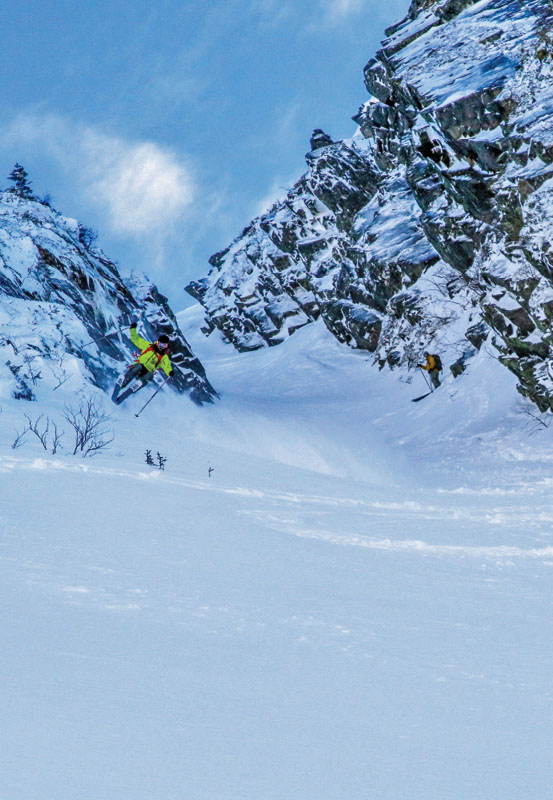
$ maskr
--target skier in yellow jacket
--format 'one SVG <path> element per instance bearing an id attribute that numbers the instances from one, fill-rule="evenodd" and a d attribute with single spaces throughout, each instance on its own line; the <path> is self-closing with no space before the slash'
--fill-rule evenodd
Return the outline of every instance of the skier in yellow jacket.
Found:
<path id="1" fill-rule="evenodd" d="M 130 328 L 130 338 L 134 345 L 140 350 L 135 359 L 135 363 L 128 367 L 126 373 L 121 381 L 117 383 L 112 398 L 117 403 L 122 402 L 133 390 L 126 392 L 119 396 L 119 392 L 132 381 L 136 379 L 140 379 L 140 384 L 137 388 L 141 388 L 152 379 L 156 371 L 161 368 L 169 378 L 173 371 L 169 356 L 169 338 L 165 335 L 160 335 L 155 342 L 151 342 L 138 335 L 136 328 L 136 322 L 132 322 Z"/>
<path id="2" fill-rule="evenodd" d="M 443 369 L 441 360 L 439 356 L 428 352 L 424 353 L 426 360 L 425 365 L 417 364 L 418 367 L 428 372 L 430 378 L 434 387 L 437 388 L 440 386 L 439 372 Z"/>

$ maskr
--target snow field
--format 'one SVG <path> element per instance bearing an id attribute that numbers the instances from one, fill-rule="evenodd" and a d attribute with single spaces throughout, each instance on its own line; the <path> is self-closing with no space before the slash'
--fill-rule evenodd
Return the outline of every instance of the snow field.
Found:
<path id="1" fill-rule="evenodd" d="M 550 430 L 530 436 L 510 375 L 483 353 L 456 382 L 448 379 L 436 395 L 415 405 L 409 402 L 423 387 L 370 367 L 366 355 L 341 348 L 319 325 L 311 325 L 277 348 L 239 355 L 213 338 L 191 342 L 222 399 L 206 409 L 169 396 L 158 396 L 138 420 L 133 416 L 147 396 L 113 410 L 116 438 L 109 452 L 87 460 L 46 453 L 31 441 L 15 451 L 9 446 L 24 409 L 33 414 L 39 404 L 2 402 L 0 459 L 2 548 L 0 797 L 34 800 L 286 800 L 421 799 L 544 800 L 551 784 L 551 584 L 553 564 Z M 168 457 L 164 472 L 143 463 L 146 447 Z M 41 410 L 59 416 L 58 392 L 41 399 Z M 198 310 L 191 309 L 180 318 L 193 330 Z"/>

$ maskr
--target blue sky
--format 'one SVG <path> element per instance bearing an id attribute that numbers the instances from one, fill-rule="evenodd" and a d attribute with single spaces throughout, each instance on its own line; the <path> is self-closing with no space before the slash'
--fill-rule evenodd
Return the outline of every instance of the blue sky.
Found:
<path id="1" fill-rule="evenodd" d="M 378 48 L 386 27 L 406 14 L 409 0 L 158 0 L 156 4 L 142 0 L 98 0 L 94 4 L 77 0 L 29 0 L 0 11 L 4 34 L 1 52 L 3 121 L 0 132 L 0 162 L 7 177 L 16 160 L 25 164 L 38 194 L 51 193 L 55 208 L 99 230 L 99 242 L 108 255 L 118 261 L 122 271 L 146 271 L 179 309 L 190 302 L 182 289 L 187 281 L 207 273 L 209 255 L 227 245 L 241 229 L 304 171 L 304 157 L 313 128 L 322 127 L 335 138 L 351 136 L 356 128 L 350 118 L 366 98 L 361 69 Z"/>

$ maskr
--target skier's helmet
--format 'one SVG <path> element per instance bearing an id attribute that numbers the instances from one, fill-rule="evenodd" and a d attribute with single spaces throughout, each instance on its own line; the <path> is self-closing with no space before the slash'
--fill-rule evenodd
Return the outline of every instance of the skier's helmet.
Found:
<path id="1" fill-rule="evenodd" d="M 159 336 L 157 341 L 159 345 L 161 345 L 162 348 L 167 349 L 169 345 L 169 338 L 167 335 L 163 334 Z"/>

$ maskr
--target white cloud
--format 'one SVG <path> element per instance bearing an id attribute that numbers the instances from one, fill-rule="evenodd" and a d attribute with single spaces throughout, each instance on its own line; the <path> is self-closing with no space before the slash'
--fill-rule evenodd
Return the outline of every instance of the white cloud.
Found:
<path id="1" fill-rule="evenodd" d="M 92 200 L 99 204 L 106 204 L 110 212 L 113 229 L 119 233 L 150 233 L 153 227 L 161 225 L 165 227 L 176 221 L 193 201 L 194 189 L 190 171 L 170 152 L 151 142 L 130 143 L 93 133 L 86 136 L 82 143 L 83 152 L 88 160 L 89 187 L 88 192 Z"/>
<path id="2" fill-rule="evenodd" d="M 98 130 L 56 115 L 31 114 L 19 117 L 0 134 L 3 141 L 32 146 L 34 151 L 55 161 L 58 169 L 71 175 L 86 198 L 102 210 L 113 232 L 125 235 L 151 234 L 153 230 L 166 229 L 172 226 L 193 202 L 195 193 L 194 181 L 190 167 L 171 150 L 149 141 L 134 141 L 106 134 Z"/>
<path id="3" fill-rule="evenodd" d="M 380 14 L 378 7 L 373 0 L 318 0 L 314 8 L 314 12 L 311 16 L 307 29 L 313 32 L 318 32 L 342 26 L 352 22 L 353 18 L 358 15 L 374 6 L 374 13 L 377 18 Z"/>
<path id="4" fill-rule="evenodd" d="M 258 18 L 259 24 L 263 27 L 285 24 L 291 24 L 292 19 L 300 29 L 314 31 L 339 25 L 355 14 L 360 12 L 367 8 L 375 0 L 312 0 L 308 3 L 301 4 L 294 0 L 251 0 L 246 10 Z"/>
<path id="5" fill-rule="evenodd" d="M 360 11 L 365 4 L 365 0 L 321 0 L 321 5 L 328 18 L 338 20 Z"/>

